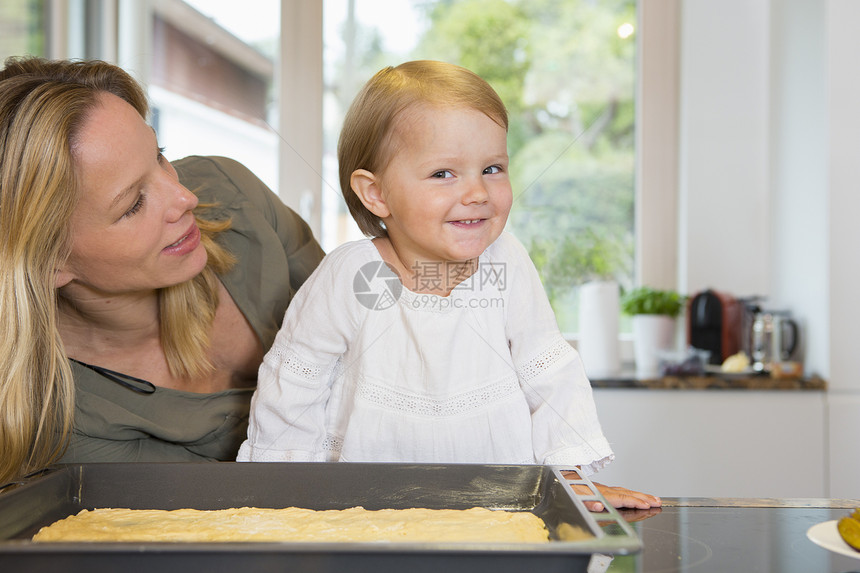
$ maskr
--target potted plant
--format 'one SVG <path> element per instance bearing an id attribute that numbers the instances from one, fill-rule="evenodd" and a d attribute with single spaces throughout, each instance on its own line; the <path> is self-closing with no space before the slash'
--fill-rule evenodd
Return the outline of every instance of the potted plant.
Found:
<path id="1" fill-rule="evenodd" d="M 661 290 L 643 286 L 623 293 L 620 300 L 622 312 L 632 317 L 634 352 L 637 375 L 641 377 L 652 377 L 657 375 L 658 367 L 658 355 L 661 350 L 670 350 L 674 347 L 676 319 L 684 307 L 686 298 L 673 290 Z"/>

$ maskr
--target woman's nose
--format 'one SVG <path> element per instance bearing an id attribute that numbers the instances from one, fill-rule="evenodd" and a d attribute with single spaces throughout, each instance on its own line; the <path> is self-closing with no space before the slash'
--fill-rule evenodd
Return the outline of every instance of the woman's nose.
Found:
<path id="1" fill-rule="evenodd" d="M 188 212 L 192 210 L 198 205 L 199 201 L 198 196 L 191 192 L 185 187 L 176 181 L 172 181 L 171 190 L 169 211 L 168 220 L 172 222 L 178 221 Z"/>

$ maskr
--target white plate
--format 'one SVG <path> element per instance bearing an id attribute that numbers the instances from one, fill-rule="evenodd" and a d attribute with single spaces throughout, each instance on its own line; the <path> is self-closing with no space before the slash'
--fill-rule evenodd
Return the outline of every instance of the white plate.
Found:
<path id="1" fill-rule="evenodd" d="M 807 537 L 816 544 L 828 550 L 856 559 L 860 559 L 860 551 L 855 550 L 842 539 L 837 529 L 837 519 L 813 525 L 807 532 Z"/>

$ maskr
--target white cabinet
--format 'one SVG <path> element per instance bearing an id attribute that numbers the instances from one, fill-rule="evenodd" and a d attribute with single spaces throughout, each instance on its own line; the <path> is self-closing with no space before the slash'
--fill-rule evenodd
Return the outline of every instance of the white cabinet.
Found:
<path id="1" fill-rule="evenodd" d="M 805 498 L 826 497 L 827 459 L 825 445 L 826 393 L 822 391 L 672 390 L 595 388 L 594 395 L 603 429 L 616 455 L 615 461 L 590 479 L 609 485 L 617 485 L 666 497 L 776 497 Z"/>
<path id="2" fill-rule="evenodd" d="M 836 498 L 860 499 L 860 394 L 853 392 L 828 391 L 828 413 L 830 446 L 829 451 L 830 469 L 828 496 Z"/>

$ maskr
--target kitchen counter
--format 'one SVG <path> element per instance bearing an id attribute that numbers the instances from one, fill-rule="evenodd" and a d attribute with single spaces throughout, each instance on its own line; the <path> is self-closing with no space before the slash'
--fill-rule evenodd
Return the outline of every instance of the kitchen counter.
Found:
<path id="1" fill-rule="evenodd" d="M 766 375 L 712 374 L 707 374 L 695 376 L 669 376 L 649 378 L 641 378 L 632 373 L 622 373 L 617 376 L 591 379 L 591 385 L 595 388 L 657 389 L 666 390 L 788 390 L 823 391 L 827 389 L 826 381 L 817 376 L 801 378 L 772 378 Z"/>
<path id="2" fill-rule="evenodd" d="M 824 549 L 807 538 L 807 530 L 818 523 L 838 519 L 860 505 L 860 500 L 695 498 L 663 498 L 664 506 L 657 510 L 633 510 L 623 513 L 643 541 L 643 550 L 636 555 L 610 557 L 594 556 L 589 571 L 656 573 L 661 572 L 725 573 L 730 572 L 795 573 L 821 572 L 844 573 L 860 571 L 860 551 L 854 558 Z"/>

